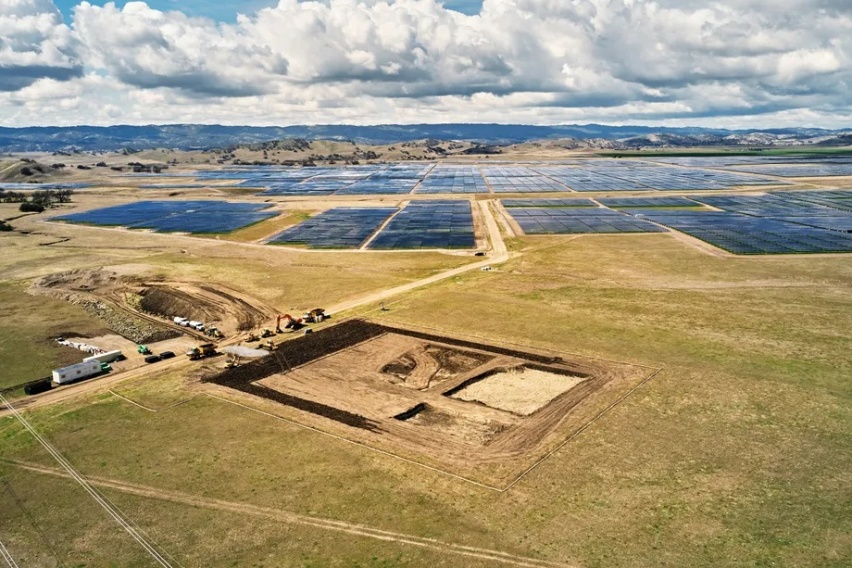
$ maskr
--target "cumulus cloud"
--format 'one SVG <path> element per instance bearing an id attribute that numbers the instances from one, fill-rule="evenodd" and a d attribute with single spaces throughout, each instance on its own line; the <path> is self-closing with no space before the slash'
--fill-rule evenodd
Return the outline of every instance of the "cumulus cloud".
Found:
<path id="1" fill-rule="evenodd" d="M 17 91 L 32 84 L 41 78 L 67 80 L 82 74 L 82 65 L 76 56 L 75 40 L 71 31 L 64 23 L 55 5 L 49 0 L 0 0 L 0 91 Z"/>
<path id="2" fill-rule="evenodd" d="M 446 8 L 439 0 L 280 0 L 278 5 L 239 17 L 230 24 L 152 9 L 143 2 L 130 2 L 120 9 L 111 2 L 102 7 L 81 2 L 68 27 L 49 0 L 0 0 L 0 90 L 15 93 L 4 98 L 8 104 L 39 100 L 39 93 L 55 91 L 57 82 L 68 81 L 85 89 L 82 94 L 68 94 L 86 103 L 92 79 L 80 80 L 82 67 L 113 85 L 107 92 L 132 113 L 146 114 L 142 106 L 155 97 L 159 114 L 148 113 L 156 123 L 174 115 L 180 120 L 255 122 L 402 121 L 420 114 L 445 120 L 562 121 L 585 117 L 630 119 L 760 115 L 810 109 L 829 115 L 849 115 L 848 89 L 852 76 L 852 6 L 848 0 L 573 0 L 485 0 L 478 14 L 468 15 Z M 227 108 L 247 113 L 242 120 Z"/>
<path id="3" fill-rule="evenodd" d="M 74 26 L 88 63 L 105 70 L 126 84 L 142 88 L 173 88 L 204 96 L 242 96 L 263 94 L 274 90 L 272 78 L 287 74 L 287 61 L 281 55 L 242 33 L 239 27 L 217 24 L 210 20 L 190 17 L 175 11 L 166 13 L 152 9 L 142 2 L 130 2 L 121 10 L 112 2 L 101 8 L 84 2 L 75 9 Z"/>

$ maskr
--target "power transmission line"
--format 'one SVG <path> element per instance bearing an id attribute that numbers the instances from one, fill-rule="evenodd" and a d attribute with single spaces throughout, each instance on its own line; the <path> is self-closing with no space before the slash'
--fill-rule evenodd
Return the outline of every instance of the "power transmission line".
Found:
<path id="1" fill-rule="evenodd" d="M 18 420 L 36 439 L 81 487 L 138 543 L 142 546 L 159 565 L 165 568 L 172 568 L 172 565 L 142 533 L 111 503 L 90 483 L 44 438 L 38 432 L 13 406 L 1 393 L 0 399 Z M 6 558 L 8 554 L 0 543 L 1 554 Z M 9 555 L 6 562 L 13 566 L 17 566 Z"/>

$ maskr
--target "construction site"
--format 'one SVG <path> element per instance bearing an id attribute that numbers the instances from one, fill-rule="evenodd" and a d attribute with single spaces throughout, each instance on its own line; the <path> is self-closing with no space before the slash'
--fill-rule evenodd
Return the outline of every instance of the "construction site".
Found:
<path id="1" fill-rule="evenodd" d="M 355 319 L 283 343 L 263 359 L 204 378 L 203 381 L 307 413 L 307 423 L 317 424 L 346 437 L 463 476 L 469 476 L 496 484 L 505 483 L 581 428 L 648 377 L 654 370 L 622 364 L 531 352 L 462 340 Z M 315 420 L 319 416 L 334 423 Z"/>
<path id="2" fill-rule="evenodd" d="M 583 155 L 561 163 L 476 161 L 264 169 L 181 165 L 159 180 L 105 173 L 52 212 L 22 214 L 14 204 L 0 202 L 0 213 L 15 229 L 0 235 L 0 349 L 6 369 L 0 379 L 0 541 L 31 566 L 179 565 L 616 567 L 626 565 L 717 566 L 721 557 L 742 553 L 756 565 L 794 565 L 803 557 L 776 543 L 790 537 L 788 527 L 810 521 L 817 527 L 803 546 L 834 546 L 839 559 L 848 549 L 825 529 L 842 518 L 849 450 L 842 433 L 851 422 L 839 377 L 849 368 L 850 194 L 847 177 L 804 178 L 734 169 L 722 158 L 682 161 L 596 158 Z M 664 538 L 676 552 L 662 562 L 655 544 Z M 733 536 L 751 535 L 748 547 Z"/>

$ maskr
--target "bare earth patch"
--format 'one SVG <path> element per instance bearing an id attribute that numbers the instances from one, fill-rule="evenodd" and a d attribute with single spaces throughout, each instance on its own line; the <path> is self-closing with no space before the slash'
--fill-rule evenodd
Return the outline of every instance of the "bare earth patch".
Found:
<path id="1" fill-rule="evenodd" d="M 467 386 L 453 395 L 454 398 L 469 402 L 477 402 L 487 406 L 525 416 L 529 416 L 560 395 L 569 391 L 584 381 L 586 377 L 563 375 L 526 367 L 520 367 L 512 369 L 501 370 Z"/>

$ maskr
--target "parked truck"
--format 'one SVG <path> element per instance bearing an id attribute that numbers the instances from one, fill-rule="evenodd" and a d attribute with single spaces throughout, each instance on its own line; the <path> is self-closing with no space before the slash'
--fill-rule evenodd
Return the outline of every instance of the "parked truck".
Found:
<path id="1" fill-rule="evenodd" d="M 187 356 L 192 360 L 197 360 L 205 358 L 214 356 L 218 354 L 216 350 L 215 345 L 211 343 L 202 344 L 194 348 L 187 351 Z"/>

